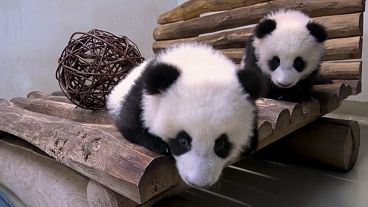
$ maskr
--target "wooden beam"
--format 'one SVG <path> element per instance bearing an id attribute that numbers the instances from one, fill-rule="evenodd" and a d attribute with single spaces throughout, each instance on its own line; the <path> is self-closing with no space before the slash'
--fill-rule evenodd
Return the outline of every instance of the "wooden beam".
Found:
<path id="1" fill-rule="evenodd" d="M 48 100 L 60 102 L 66 103 L 70 103 L 71 105 L 71 101 L 65 96 L 61 96 L 49 95 L 49 94 L 38 91 L 32 91 L 34 92 L 30 92 L 27 96 L 29 98 L 38 98 Z"/>
<path id="2" fill-rule="evenodd" d="M 180 179 L 175 168 L 173 160 L 167 157 L 152 152 L 140 146 L 135 145 L 127 141 L 117 133 L 112 132 L 90 127 L 80 123 L 32 112 L 18 107 L 11 103 L 5 100 L 0 100 L 0 131 L 4 131 L 26 140 L 57 160 L 80 173 L 96 181 L 118 193 L 138 203 L 143 203 L 166 190 L 177 185 Z"/>
<path id="3" fill-rule="evenodd" d="M 256 156 L 266 159 L 275 160 L 279 162 L 286 162 L 296 164 L 324 164 L 322 165 L 336 168 L 346 171 L 350 170 L 354 165 L 357 160 L 360 142 L 360 132 L 358 123 L 356 121 L 342 120 L 327 118 L 321 118 L 316 121 L 292 133 L 279 142 L 272 145 L 258 152 Z"/>
<path id="4" fill-rule="evenodd" d="M 326 60 L 336 60 L 357 59 L 361 59 L 362 43 L 361 39 L 362 40 L 360 36 L 356 37 L 352 37 L 327 40 L 325 44 L 326 50 L 326 54 L 323 59 Z"/>
<path id="5" fill-rule="evenodd" d="M 113 124 L 113 120 L 109 115 L 106 110 L 96 111 L 79 108 L 72 104 L 44 99 L 36 98 L 30 98 L 19 97 L 11 99 L 11 102 L 20 107 L 28 110 L 44 114 L 74 121 L 79 122 L 95 124 Z"/>
<path id="6" fill-rule="evenodd" d="M 271 0 L 245 0 L 247 1 L 241 0 L 190 0 L 175 8 L 174 9 L 164 13 L 159 16 L 157 22 L 159 24 L 164 24 L 191 19 L 197 17 L 198 17 L 202 14 L 209 12 L 214 12 L 227 10 L 235 8 L 242 7 L 258 3 L 265 2 Z"/>
<path id="7" fill-rule="evenodd" d="M 209 44 L 218 49 L 229 48 L 244 48 L 245 42 L 251 35 L 255 26 L 248 26 L 250 27 L 216 33 L 203 35 L 196 37 L 171 40 L 155 41 L 153 44 L 153 50 L 156 52 L 169 46 L 174 44 L 186 42 L 203 42 Z M 354 13 L 352 14 L 337 15 L 331 16 L 326 16 L 314 18 L 314 20 L 326 26 L 327 31 L 329 39 L 337 38 L 350 37 L 355 36 L 362 35 L 362 13 Z"/>
<path id="8" fill-rule="evenodd" d="M 328 113 L 334 110 L 340 105 L 341 101 L 348 97 L 348 96 L 352 95 L 352 89 L 350 86 L 343 83 L 332 83 L 334 84 L 318 85 L 314 85 L 312 89 L 312 93 L 313 97 L 317 99 L 319 101 L 321 110 L 321 115 L 327 114 Z"/>
<path id="9" fill-rule="evenodd" d="M 361 87 L 362 85 L 360 80 L 333 80 L 333 83 L 342 83 L 351 87 L 352 89 L 352 94 L 355 95 L 359 94 L 361 91 Z"/>
<path id="10" fill-rule="evenodd" d="M 269 12 L 278 8 L 283 8 L 298 9 L 307 13 L 313 17 L 324 16 L 361 12 L 365 9 L 362 6 L 362 0 L 351 0 L 347 1 L 335 0 L 326 0 L 322 1 L 314 0 L 307 1 L 297 0 L 289 1 L 291 0 L 276 0 L 274 1 L 266 2 L 244 7 L 242 7 L 219 13 L 188 20 L 187 21 L 177 22 L 159 26 L 155 29 L 153 34 L 155 40 L 163 40 L 174 39 L 199 36 L 198 35 L 247 25 L 254 24 L 259 21 L 259 19 Z"/>
<path id="11" fill-rule="evenodd" d="M 336 79 L 341 80 L 360 80 L 361 76 L 361 71 L 362 63 L 361 61 L 357 61 L 355 62 L 323 62 L 321 65 L 321 71 L 320 69 L 321 74 L 328 78 L 332 80 Z"/>
<path id="12" fill-rule="evenodd" d="M 326 61 L 336 60 L 357 59 L 361 58 L 361 37 L 351 37 L 347 38 L 343 38 L 327 40 L 325 44 L 326 52 L 326 53 L 323 59 Z M 223 49 L 221 50 L 224 54 L 230 58 L 236 63 L 240 63 L 242 58 L 244 54 L 244 49 L 242 48 L 231 48 L 229 49 Z"/>
<path id="13" fill-rule="evenodd" d="M 258 150 L 276 141 L 286 135 L 300 128 L 310 122 L 316 119 L 320 116 L 320 109 L 318 101 L 314 99 L 299 104 L 268 99 L 262 98 L 256 102 L 257 106 L 260 111 L 259 123 L 270 123 L 272 126 L 272 132 L 266 136 L 259 136 L 259 143 Z M 281 114 L 274 114 L 278 112 Z M 270 116 L 274 116 L 273 118 Z"/>

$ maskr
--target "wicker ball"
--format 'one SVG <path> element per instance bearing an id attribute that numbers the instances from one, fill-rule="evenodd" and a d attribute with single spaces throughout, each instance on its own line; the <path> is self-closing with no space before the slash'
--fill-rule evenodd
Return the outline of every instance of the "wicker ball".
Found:
<path id="1" fill-rule="evenodd" d="M 62 90 L 71 102 L 82 108 L 96 110 L 105 108 L 106 97 L 115 85 L 126 76 L 128 72 L 144 60 L 139 51 L 137 46 L 125 36 L 121 38 L 114 35 L 108 32 L 94 29 L 86 33 L 81 32 L 77 32 L 72 35 L 68 44 L 62 53 L 58 61 L 59 65 L 56 71 L 56 77 Z"/>

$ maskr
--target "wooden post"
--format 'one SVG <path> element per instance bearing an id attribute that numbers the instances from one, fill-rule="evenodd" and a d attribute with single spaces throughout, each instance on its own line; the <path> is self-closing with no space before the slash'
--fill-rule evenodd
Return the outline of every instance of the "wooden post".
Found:
<path id="1" fill-rule="evenodd" d="M 278 142 L 258 152 L 256 156 L 266 159 L 270 159 L 285 162 L 294 163 L 321 164 L 346 171 L 350 170 L 354 165 L 358 155 L 360 140 L 360 132 L 358 123 L 355 121 L 334 119 L 330 118 L 321 118 L 316 121 L 294 132 Z"/>

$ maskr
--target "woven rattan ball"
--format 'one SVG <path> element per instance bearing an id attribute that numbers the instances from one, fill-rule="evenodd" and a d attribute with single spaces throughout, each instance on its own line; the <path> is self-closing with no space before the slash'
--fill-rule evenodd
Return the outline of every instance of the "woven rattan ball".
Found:
<path id="1" fill-rule="evenodd" d="M 130 40 L 126 37 L 118 37 L 108 32 L 94 29 L 86 33 L 81 32 L 77 32 L 72 35 L 68 44 L 63 51 L 58 61 L 59 65 L 56 71 L 56 77 L 62 90 L 71 102 L 82 108 L 96 110 L 105 108 L 106 97 L 115 85 L 126 76 L 128 72 L 144 60 L 139 51 L 138 47 Z"/>

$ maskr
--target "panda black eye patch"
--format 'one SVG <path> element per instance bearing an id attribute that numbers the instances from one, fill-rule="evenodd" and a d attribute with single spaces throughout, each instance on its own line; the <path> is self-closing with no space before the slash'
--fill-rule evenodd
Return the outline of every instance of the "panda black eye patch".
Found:
<path id="1" fill-rule="evenodd" d="M 189 134 L 184 131 L 180 131 L 177 135 L 176 138 L 170 139 L 169 140 L 169 146 L 171 151 L 173 155 L 178 156 L 187 152 L 191 149 L 191 145 L 192 139 Z"/>
<path id="2" fill-rule="evenodd" d="M 215 141 L 214 150 L 216 155 L 222 158 L 224 158 L 228 157 L 232 148 L 232 143 L 230 143 L 227 135 L 225 134 L 221 134 Z"/>
<path id="3" fill-rule="evenodd" d="M 305 66 L 305 62 L 302 58 L 298 56 L 298 58 L 297 56 L 294 60 L 293 66 L 295 69 L 296 70 L 299 72 L 302 72 L 304 70 Z"/>
<path id="4" fill-rule="evenodd" d="M 279 57 L 275 56 L 274 55 L 270 61 L 269 59 L 268 65 L 269 63 L 270 70 L 273 71 L 280 65 L 280 61 Z"/>

